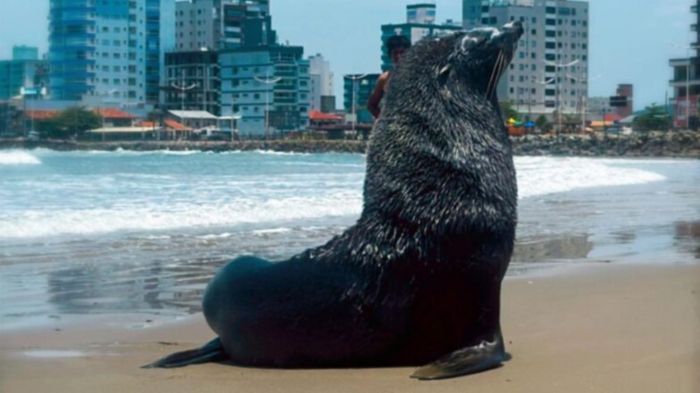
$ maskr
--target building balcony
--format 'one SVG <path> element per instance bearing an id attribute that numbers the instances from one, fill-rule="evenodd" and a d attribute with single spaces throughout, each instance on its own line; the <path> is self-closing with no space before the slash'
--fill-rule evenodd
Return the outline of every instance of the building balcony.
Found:
<path id="1" fill-rule="evenodd" d="M 692 85 L 690 86 L 695 86 L 700 85 L 700 77 L 697 76 L 689 80 L 683 79 L 674 79 L 669 81 L 669 84 L 673 87 L 685 87 L 687 83 L 688 84 Z"/>
<path id="2" fill-rule="evenodd" d="M 693 5 L 690 7 L 691 11 L 691 12 L 696 13 L 698 12 L 698 7 L 697 5 Z"/>

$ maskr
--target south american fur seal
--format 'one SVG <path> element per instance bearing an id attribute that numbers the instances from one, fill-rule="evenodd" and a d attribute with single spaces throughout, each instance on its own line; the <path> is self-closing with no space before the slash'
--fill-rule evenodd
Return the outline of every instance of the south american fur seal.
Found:
<path id="1" fill-rule="evenodd" d="M 221 269 L 210 282 L 204 296 L 203 311 L 208 323 L 218 337 L 201 348 L 173 354 L 145 367 L 173 367 L 226 359 L 234 364 L 259 367 L 304 368 L 398 366 L 420 366 L 411 377 L 422 379 L 438 379 L 468 374 L 499 366 L 507 357 L 499 323 L 501 283 L 512 255 L 517 217 L 517 186 L 510 142 L 497 104 L 496 85 L 510 62 L 523 29 L 518 21 L 499 28 L 484 28 L 421 41 L 408 52 L 393 75 L 381 118 L 375 123 L 368 149 L 363 211 L 356 224 L 321 247 L 308 250 L 285 261 L 273 263 L 256 257 L 239 257 Z"/>

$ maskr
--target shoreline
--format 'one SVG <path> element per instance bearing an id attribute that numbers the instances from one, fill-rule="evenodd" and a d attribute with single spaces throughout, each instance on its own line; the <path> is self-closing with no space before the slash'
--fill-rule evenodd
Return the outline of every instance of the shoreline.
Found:
<path id="1" fill-rule="evenodd" d="M 438 388 L 442 392 L 484 392 L 501 391 L 535 393 L 560 392 L 697 392 L 700 387 L 700 376 L 696 374 L 700 360 L 700 265 L 621 264 L 589 265 L 551 275 L 508 278 L 503 284 L 503 330 L 513 359 L 501 368 L 466 377 L 434 382 L 419 382 L 409 378 L 412 368 L 301 370 L 280 370 L 245 368 L 213 363 L 170 370 L 143 370 L 138 367 L 166 354 L 200 345 L 213 336 L 200 314 L 171 323 L 140 328 L 129 328 L 129 322 L 147 319 L 144 315 L 107 315 L 56 322 L 55 326 L 0 333 L 0 390 L 4 392 L 47 391 L 66 393 L 75 391 L 134 392 L 167 391 L 171 393 L 228 391 L 247 392 L 283 391 L 288 392 L 385 392 L 389 391 L 416 392 Z"/>
<path id="2" fill-rule="evenodd" d="M 543 156 L 628 157 L 700 158 L 700 132 L 686 131 L 676 131 L 664 133 L 655 132 L 626 135 L 563 135 L 558 138 L 551 135 L 534 135 L 511 138 L 514 154 L 520 156 Z M 87 150 L 110 151 L 122 150 L 135 151 L 154 151 L 161 150 L 184 151 L 188 150 L 217 152 L 266 150 L 280 152 L 313 153 L 366 153 L 367 141 L 349 140 L 327 140 L 323 139 L 307 140 L 248 140 L 229 142 L 199 141 L 115 141 L 111 142 L 48 140 L 30 140 L 22 138 L 0 138 L 0 149 L 29 149 L 44 148 L 59 151 L 76 151 Z"/>

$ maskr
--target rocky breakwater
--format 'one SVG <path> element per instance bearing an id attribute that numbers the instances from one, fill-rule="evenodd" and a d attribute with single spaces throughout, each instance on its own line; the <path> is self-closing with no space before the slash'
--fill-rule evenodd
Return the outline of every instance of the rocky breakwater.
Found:
<path id="1" fill-rule="evenodd" d="M 0 139 L 0 149 L 24 149 L 45 148 L 60 151 L 85 150 L 93 150 L 114 151 L 119 150 L 150 151 L 161 150 L 184 151 L 190 150 L 219 152 L 228 151 L 249 151 L 264 150 L 282 152 L 315 153 L 331 152 L 352 153 L 364 153 L 366 149 L 366 143 L 362 141 L 347 140 L 255 140 L 226 142 L 222 141 L 122 141 L 106 142 L 84 141 L 40 140 L 20 139 Z"/>
<path id="2" fill-rule="evenodd" d="M 562 135 L 558 137 L 553 135 L 534 135 L 512 138 L 515 155 L 592 156 L 623 157 L 671 157 L 700 158 L 700 132 L 688 131 L 673 131 L 671 132 L 638 132 L 627 135 L 611 134 Z"/>
<path id="3" fill-rule="evenodd" d="M 606 134 L 564 135 L 532 135 L 512 138 L 515 155 L 532 156 L 544 155 L 565 156 L 638 157 L 663 157 L 700 158 L 700 132 L 686 131 L 634 133 L 628 135 Z M 225 151 L 245 151 L 266 150 L 282 152 L 315 153 L 331 152 L 350 153 L 365 153 L 367 142 L 355 140 L 327 140 L 323 139 L 303 140 L 250 140 L 229 142 L 221 141 L 122 141 L 106 142 L 84 141 L 42 140 L 19 139 L 0 139 L 0 149 L 23 149 L 44 148 L 61 151 L 72 150 L 103 150 L 107 151 L 124 150 L 149 151 L 156 150 L 172 150 L 176 151 L 193 150 L 218 152 Z"/>

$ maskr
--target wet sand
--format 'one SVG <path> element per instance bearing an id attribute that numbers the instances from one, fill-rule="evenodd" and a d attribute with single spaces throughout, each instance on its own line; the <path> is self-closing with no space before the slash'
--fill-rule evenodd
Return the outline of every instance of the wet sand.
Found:
<path id="1" fill-rule="evenodd" d="M 85 317 L 58 317 L 39 328 L 19 331 L 0 331 L 0 392 L 72 392 L 335 392 L 568 392 L 653 392 L 698 393 L 700 389 L 700 265 L 623 264 L 587 264 L 543 274 L 507 278 L 504 289 L 503 310 L 504 334 L 513 359 L 502 368 L 467 377 L 435 382 L 421 382 L 409 379 L 411 368 L 343 370 L 280 370 L 250 369 L 218 364 L 207 364 L 172 370 L 145 370 L 138 367 L 166 354 L 198 345 L 213 337 L 200 314 L 174 323 L 156 315 L 112 315 Z"/>

